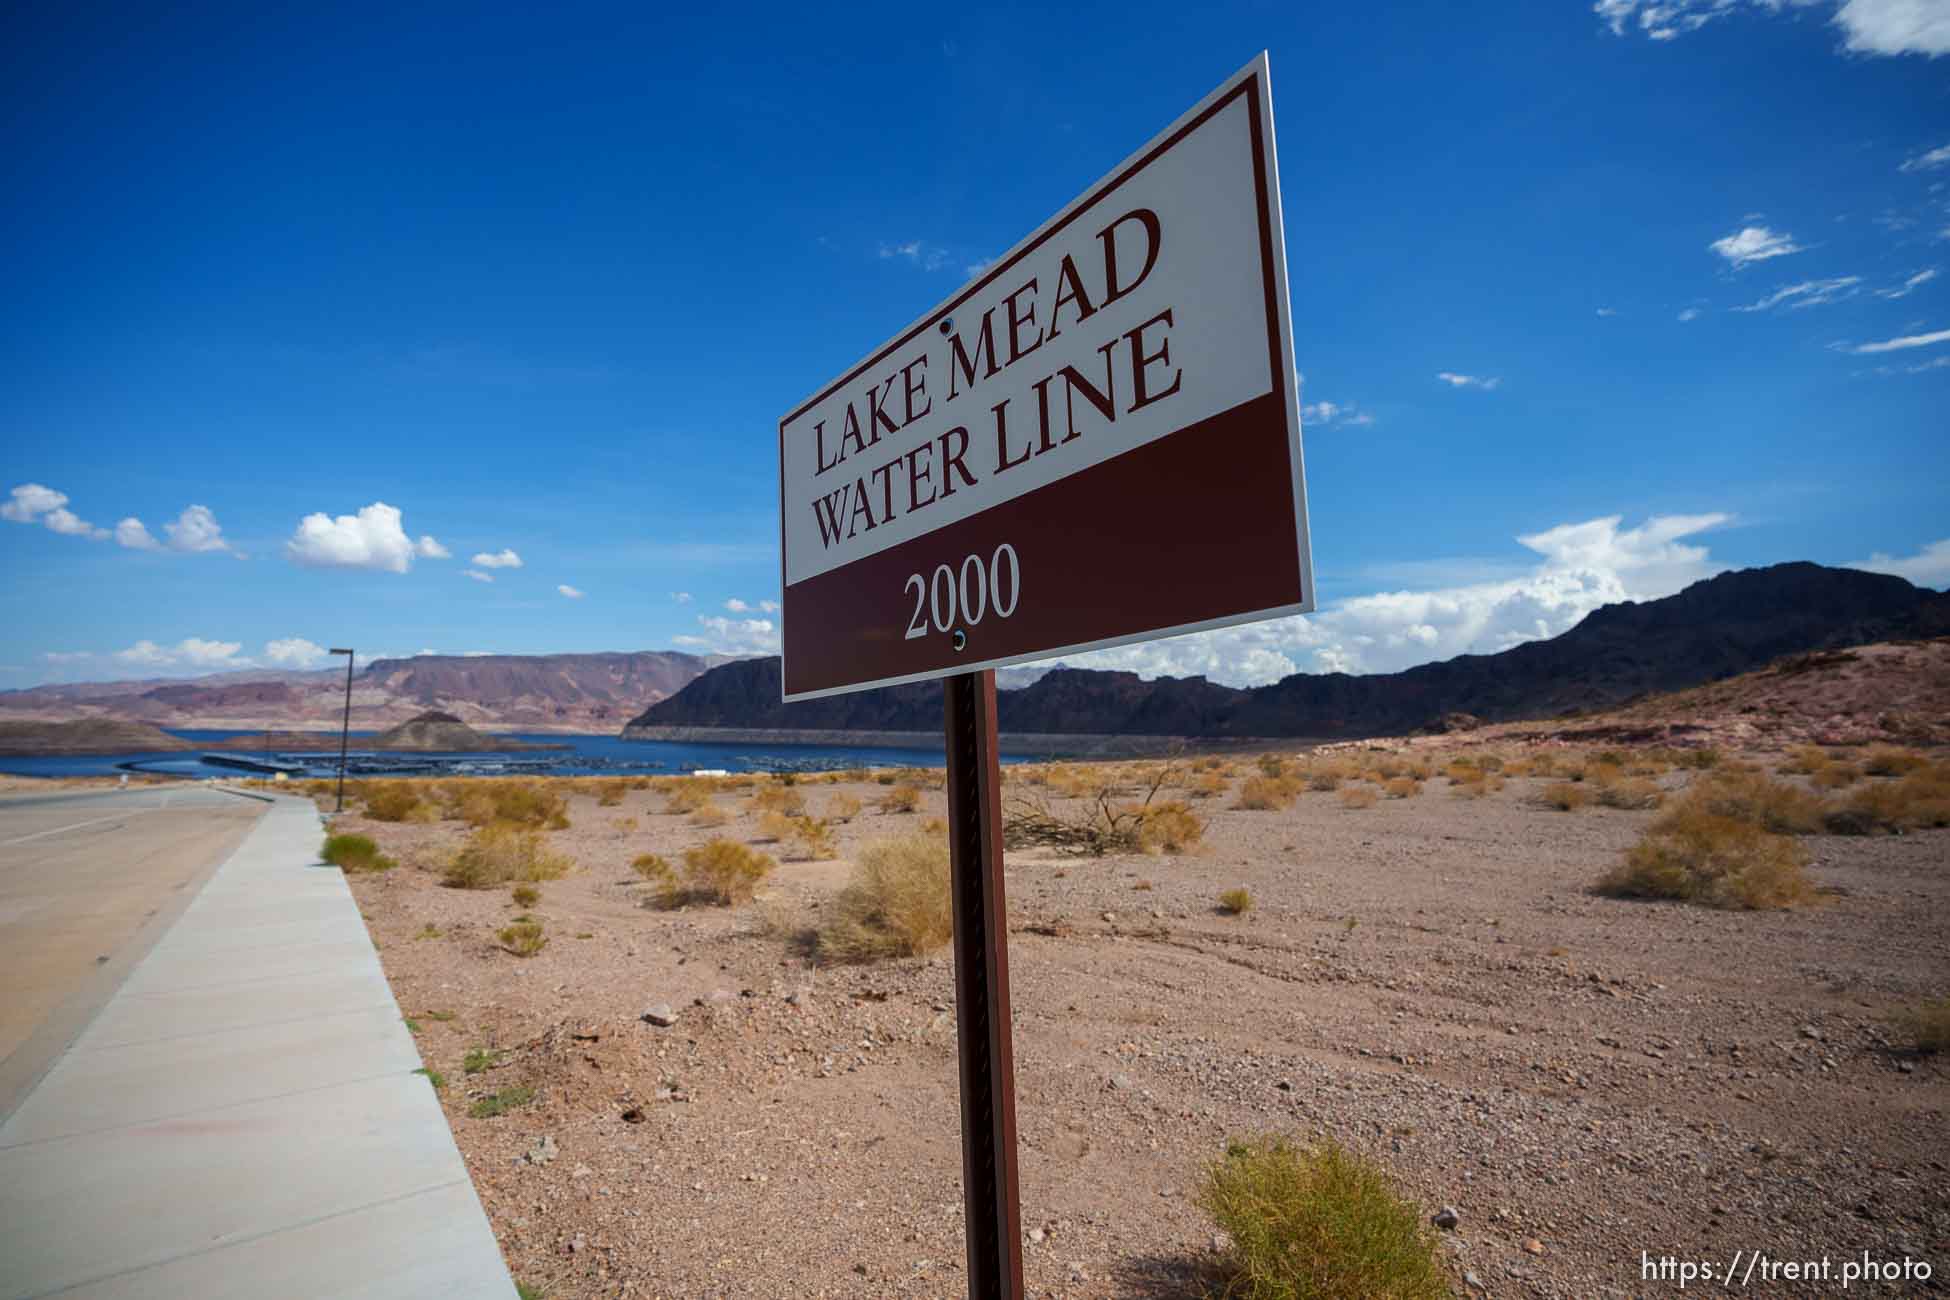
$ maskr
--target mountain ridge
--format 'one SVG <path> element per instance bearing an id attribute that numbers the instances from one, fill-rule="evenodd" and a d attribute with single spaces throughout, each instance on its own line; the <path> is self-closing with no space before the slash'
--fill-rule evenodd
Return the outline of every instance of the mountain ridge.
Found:
<path id="1" fill-rule="evenodd" d="M 1605 605 L 1559 636 L 1486 655 L 1465 655 L 1388 674 L 1296 674 L 1258 688 L 1231 688 L 1197 677 L 1140 680 L 1135 673 L 1059 667 L 1020 689 L 998 691 L 998 723 L 1004 732 L 1159 735 L 1213 738 L 1284 737 L 1330 740 L 1401 734 L 1440 726 L 1449 714 L 1501 722 L 1607 708 L 1648 693 L 1683 689 L 1747 672 L 1782 656 L 1892 639 L 1950 634 L 1950 597 L 1891 576 L 1794 562 L 1715 575 L 1664 599 Z M 790 704 L 779 701 L 779 659 L 744 660 L 707 671 L 671 697 L 650 706 L 624 729 L 664 726 L 760 728 L 805 731 L 935 731 L 942 725 L 939 682 L 917 683 Z"/>

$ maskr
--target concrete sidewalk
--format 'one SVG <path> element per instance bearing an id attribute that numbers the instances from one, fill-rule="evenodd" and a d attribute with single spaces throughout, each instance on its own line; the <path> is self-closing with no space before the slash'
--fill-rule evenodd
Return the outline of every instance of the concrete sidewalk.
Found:
<path id="1" fill-rule="evenodd" d="M 280 798 L 0 1131 L 0 1300 L 40 1297 L 399 1297 L 514 1297 L 515 1289 L 428 1081 L 346 883 L 338 870 L 317 863 L 322 824 L 309 801 Z"/>

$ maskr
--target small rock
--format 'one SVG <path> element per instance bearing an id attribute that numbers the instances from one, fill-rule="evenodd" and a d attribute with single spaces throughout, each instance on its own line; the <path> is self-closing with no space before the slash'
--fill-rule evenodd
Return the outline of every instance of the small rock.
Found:
<path id="1" fill-rule="evenodd" d="M 1454 1207 L 1444 1206 L 1431 1218 L 1432 1224 L 1441 1230 L 1453 1230 L 1457 1228 L 1459 1223 L 1459 1213 Z"/>
<path id="2" fill-rule="evenodd" d="M 622 1112 L 621 1117 L 625 1122 L 634 1124 L 644 1122 L 646 1116 L 640 1107 L 632 1107 Z"/>
<path id="3" fill-rule="evenodd" d="M 1120 1090 L 1129 1090 L 1135 1087 L 1135 1083 L 1127 1074 L 1111 1074 L 1109 1081 L 1111 1087 Z"/>
<path id="4" fill-rule="evenodd" d="M 658 1003 L 647 1007 L 640 1016 L 644 1022 L 660 1027 L 671 1027 L 677 1022 L 677 1015 L 668 1004 Z"/>
<path id="5" fill-rule="evenodd" d="M 1543 1243 L 1535 1238 L 1527 1238 L 1521 1244 L 1521 1248 L 1525 1253 L 1535 1256 L 1543 1256 L 1546 1252 Z"/>
<path id="6" fill-rule="evenodd" d="M 1041 1227 L 1030 1229 L 1028 1236 L 1029 1241 L 1033 1244 L 1042 1244 L 1046 1239 L 1047 1234 Z"/>
<path id="7" fill-rule="evenodd" d="M 1465 1271 L 1464 1276 L 1465 1284 L 1472 1289 L 1481 1291 L 1485 1289 L 1485 1284 L 1479 1276 L 1472 1271 Z"/>
<path id="8" fill-rule="evenodd" d="M 1285 1092 L 1292 1092 L 1294 1086 L 1290 1080 L 1280 1080 L 1277 1085 L 1278 1090 Z"/>
<path id="9" fill-rule="evenodd" d="M 552 1136 L 543 1134 L 522 1158 L 529 1165 L 544 1166 L 551 1162 L 558 1153 L 558 1147 Z"/>

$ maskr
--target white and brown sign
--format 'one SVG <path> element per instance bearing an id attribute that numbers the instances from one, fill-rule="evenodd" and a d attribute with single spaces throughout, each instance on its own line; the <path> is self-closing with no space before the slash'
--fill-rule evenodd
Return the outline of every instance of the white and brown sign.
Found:
<path id="1" fill-rule="evenodd" d="M 1264 54 L 960 291 L 780 421 L 785 699 L 803 699 L 1305 611 L 1314 606 L 1270 95 Z"/>

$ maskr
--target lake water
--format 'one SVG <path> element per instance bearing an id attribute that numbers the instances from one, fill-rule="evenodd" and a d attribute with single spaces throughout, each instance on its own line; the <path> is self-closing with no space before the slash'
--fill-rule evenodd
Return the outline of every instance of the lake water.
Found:
<path id="1" fill-rule="evenodd" d="M 496 754 L 379 754 L 359 748 L 374 732 L 351 733 L 349 774 L 478 775 L 541 773 L 556 775 L 595 775 L 678 774 L 700 768 L 733 771 L 817 771 L 852 768 L 940 766 L 944 761 L 943 746 L 917 749 L 794 745 L 716 744 L 626 741 L 612 735 L 515 734 L 511 738 L 535 743 L 566 745 L 567 749 Z M 0 756 L 0 773 L 41 777 L 113 775 L 127 769 L 194 777 L 238 777 L 263 774 L 206 762 L 196 751 L 75 756 Z M 338 768 L 338 753 L 285 753 L 272 749 L 271 759 L 303 767 L 292 775 L 334 775 Z M 194 744 L 262 733 L 230 730 L 172 730 L 168 732 Z M 260 749 L 224 751 L 236 759 L 257 760 L 266 757 Z"/>

